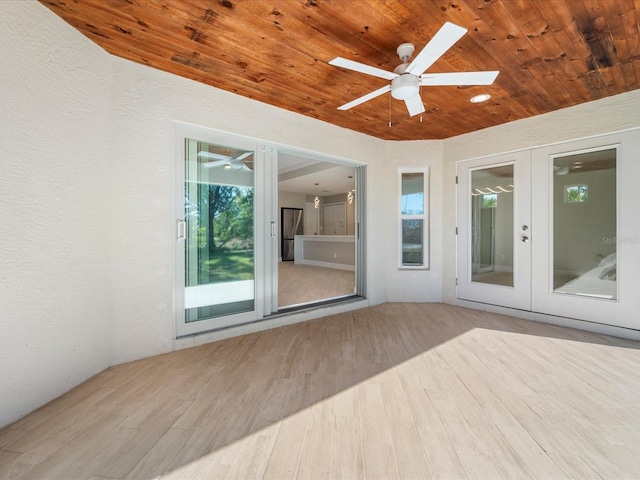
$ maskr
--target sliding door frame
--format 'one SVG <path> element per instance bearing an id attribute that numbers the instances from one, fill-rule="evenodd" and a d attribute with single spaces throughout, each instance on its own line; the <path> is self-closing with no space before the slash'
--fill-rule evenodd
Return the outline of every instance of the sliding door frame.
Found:
<path id="1" fill-rule="evenodd" d="M 278 313 L 278 174 L 277 161 L 279 152 L 289 153 L 320 161 L 353 167 L 356 173 L 356 296 L 365 297 L 366 289 L 366 248 L 365 244 L 366 202 L 366 165 L 361 162 L 311 152 L 177 121 L 174 125 L 175 188 L 172 221 L 174 228 L 174 250 L 175 260 L 173 301 L 175 338 L 179 338 L 233 327 L 271 318 Z M 253 311 L 198 321 L 189 324 L 185 323 L 185 207 L 184 202 L 185 180 L 185 143 L 186 139 L 239 148 L 254 151 L 254 278 L 255 302 Z M 318 308 L 313 303 L 308 308 Z"/>

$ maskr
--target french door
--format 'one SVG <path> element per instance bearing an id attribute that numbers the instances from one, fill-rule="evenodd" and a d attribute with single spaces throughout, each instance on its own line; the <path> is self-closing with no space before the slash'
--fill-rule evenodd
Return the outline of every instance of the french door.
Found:
<path id="1" fill-rule="evenodd" d="M 457 295 L 460 299 L 640 330 L 637 312 L 640 307 L 640 297 L 637 293 L 637 273 L 640 269 L 640 189 L 636 186 L 640 173 L 640 163 L 636 158 L 640 145 L 638 130 L 576 141 L 509 154 L 458 163 L 458 280 Z"/>
<path id="2" fill-rule="evenodd" d="M 531 199 L 529 178 L 530 158 L 527 152 L 498 156 L 461 163 L 458 169 L 458 222 L 458 297 L 465 300 L 502 305 L 508 307 L 529 310 L 531 300 L 531 225 L 530 203 Z"/>

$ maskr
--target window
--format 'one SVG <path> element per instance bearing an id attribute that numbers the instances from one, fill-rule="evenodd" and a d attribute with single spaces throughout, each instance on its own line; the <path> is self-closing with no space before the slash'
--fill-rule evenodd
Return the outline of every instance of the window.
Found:
<path id="1" fill-rule="evenodd" d="M 579 185 L 568 185 L 564 187 L 564 203 L 585 203 L 588 199 L 588 185 L 584 184 Z"/>
<path id="2" fill-rule="evenodd" d="M 482 208 L 496 208 L 497 206 L 497 201 L 498 197 L 497 194 L 484 194 L 483 197 L 482 204 Z"/>
<path id="3" fill-rule="evenodd" d="M 428 268 L 428 230 L 427 207 L 426 201 L 428 173 L 428 169 L 399 169 L 399 219 L 399 268 Z"/>

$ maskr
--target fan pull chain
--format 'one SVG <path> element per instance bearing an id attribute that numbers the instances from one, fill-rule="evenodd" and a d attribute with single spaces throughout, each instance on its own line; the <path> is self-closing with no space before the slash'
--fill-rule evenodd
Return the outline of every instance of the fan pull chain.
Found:
<path id="1" fill-rule="evenodd" d="M 424 101 L 422 96 L 422 92 L 423 90 L 421 85 L 419 88 L 421 101 L 423 104 L 424 106 Z M 421 124 L 423 120 L 423 116 L 421 112 L 420 117 L 420 122 Z"/>
<path id="2" fill-rule="evenodd" d="M 391 93 L 389 93 L 389 124 L 388 122 L 389 128 L 392 126 L 391 115 Z"/>

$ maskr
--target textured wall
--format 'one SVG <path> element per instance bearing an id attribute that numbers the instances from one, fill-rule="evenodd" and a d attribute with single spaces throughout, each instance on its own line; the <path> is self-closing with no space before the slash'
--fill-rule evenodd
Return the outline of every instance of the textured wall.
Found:
<path id="1" fill-rule="evenodd" d="M 0 228 L 0 315 L 2 322 L 0 337 L 0 426 L 7 424 L 59 395 L 110 364 L 109 240 L 109 174 L 110 57 L 80 34 L 69 28 L 42 6 L 32 1 L 1 1 L 0 6 Z"/>
<path id="2" fill-rule="evenodd" d="M 385 291 L 389 301 L 424 302 L 442 302 L 442 261 L 443 255 L 442 232 L 442 140 L 426 141 L 387 142 L 385 146 L 387 161 L 381 170 L 376 172 L 376 177 L 380 177 L 383 187 L 377 191 L 385 200 L 380 214 L 372 218 L 381 218 L 385 222 L 384 235 L 384 249 L 377 252 L 376 257 L 384 263 L 385 273 Z M 429 209 L 429 242 L 430 264 L 428 270 L 402 270 L 398 268 L 398 254 L 399 244 L 398 231 L 399 225 L 398 168 L 422 168 L 429 167 L 428 203 Z"/>
<path id="3" fill-rule="evenodd" d="M 374 172 L 385 163 L 383 141 L 245 98 L 121 59 L 113 57 L 113 122 L 114 126 L 112 175 L 114 180 L 112 206 L 114 210 L 114 253 L 112 265 L 114 300 L 113 348 L 114 362 L 118 363 L 172 350 L 174 333 L 173 307 L 175 214 L 173 204 L 176 193 L 174 170 L 176 166 L 174 138 L 174 120 L 264 140 L 317 153 L 364 162 L 370 165 L 369 214 L 369 259 L 390 247 L 383 244 L 388 221 L 378 214 L 390 196 L 377 194 L 383 190 L 384 178 Z M 371 259 L 369 263 L 369 297 L 372 303 L 386 302 L 384 279 L 387 273 L 381 263 Z"/>

